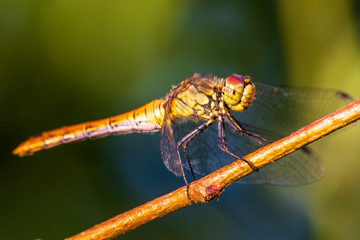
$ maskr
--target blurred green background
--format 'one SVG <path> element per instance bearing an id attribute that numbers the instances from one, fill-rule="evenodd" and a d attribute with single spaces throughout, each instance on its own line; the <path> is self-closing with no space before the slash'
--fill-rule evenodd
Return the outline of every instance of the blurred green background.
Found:
<path id="1" fill-rule="evenodd" d="M 164 167 L 159 153 L 158 134 L 140 134 L 116 136 L 69 145 L 38 153 L 31 157 L 21 158 L 11 155 L 11 151 L 22 141 L 45 130 L 119 114 L 166 95 L 172 87 L 196 72 L 213 74 L 224 77 L 233 73 L 250 75 L 256 81 L 282 85 L 323 87 L 343 90 L 356 98 L 360 97 L 360 6 L 359 1 L 309 1 L 133 1 L 1 0 L 0 5 L 0 101 L 1 114 L 0 175 L 0 239 L 61 239 L 78 233 L 96 224 L 182 186 L 183 180 L 174 176 Z M 324 179 L 314 184 L 298 187 L 253 186 L 236 185 L 227 189 L 219 200 L 206 205 L 196 205 L 157 220 L 126 234 L 124 239 L 360 239 L 360 171 L 359 125 L 355 124 L 316 143 L 316 151 L 323 161 L 327 171 Z"/>

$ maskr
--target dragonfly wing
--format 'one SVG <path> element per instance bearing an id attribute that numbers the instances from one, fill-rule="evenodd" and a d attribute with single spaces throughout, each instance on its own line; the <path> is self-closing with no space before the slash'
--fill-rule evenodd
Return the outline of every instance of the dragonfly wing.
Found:
<path id="1" fill-rule="evenodd" d="M 245 112 L 233 112 L 234 117 L 243 124 L 247 124 L 263 130 L 268 130 L 274 133 L 281 137 L 287 135 L 292 132 L 344 106 L 350 102 L 351 98 L 344 93 L 334 90 L 310 88 L 282 87 L 277 87 L 259 83 L 255 83 L 257 89 L 257 93 L 251 106 Z M 274 140 L 278 139 L 270 139 Z"/>
<path id="2" fill-rule="evenodd" d="M 324 174 L 324 170 L 321 162 L 309 147 L 304 147 L 288 155 L 272 164 L 270 164 L 251 174 L 239 180 L 239 183 L 252 184 L 262 184 L 285 185 L 289 186 L 292 185 L 301 185 L 310 183 L 319 180 Z M 257 133 L 269 141 L 274 141 L 283 137 L 269 131 L 264 131 L 261 129 L 257 129 L 244 123 L 243 126 L 246 130 Z M 241 148 L 241 142 L 235 142 L 234 151 L 238 148 Z"/>
<path id="3" fill-rule="evenodd" d="M 171 123 L 170 119 L 167 117 L 165 117 L 164 123 L 161 129 L 160 134 L 160 147 L 162 158 L 166 167 L 174 174 L 177 176 L 182 176 L 183 170 L 182 172 L 181 160 L 179 154 L 178 155 L 177 143 L 175 140 Z"/>
<path id="4" fill-rule="evenodd" d="M 315 155 L 308 150 L 301 149 L 283 158 L 272 164 L 266 166 L 262 168 L 258 171 L 251 174 L 239 180 L 240 183 L 251 184 L 262 184 L 285 185 L 301 185 L 310 183 L 319 180 L 323 176 L 324 172 L 321 162 L 317 159 Z"/>

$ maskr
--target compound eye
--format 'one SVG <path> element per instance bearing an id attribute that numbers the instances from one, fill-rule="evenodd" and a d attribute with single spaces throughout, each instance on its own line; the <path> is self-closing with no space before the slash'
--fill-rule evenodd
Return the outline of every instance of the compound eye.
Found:
<path id="1" fill-rule="evenodd" d="M 231 75 L 226 78 L 226 81 L 225 86 L 227 86 L 233 88 L 237 87 L 241 86 L 240 87 L 244 85 L 244 81 L 245 77 L 237 75 Z"/>
<path id="2" fill-rule="evenodd" d="M 231 107 L 236 105 L 240 103 L 243 93 L 245 83 L 244 82 L 245 77 L 236 75 L 232 75 L 228 77 L 227 77 L 225 81 L 224 88 L 224 101 Z"/>

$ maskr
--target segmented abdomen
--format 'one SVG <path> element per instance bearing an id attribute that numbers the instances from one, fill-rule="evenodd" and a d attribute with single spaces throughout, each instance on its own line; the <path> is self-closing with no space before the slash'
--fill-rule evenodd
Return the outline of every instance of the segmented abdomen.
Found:
<path id="1" fill-rule="evenodd" d="M 31 155 L 35 152 L 45 149 L 51 148 L 63 144 L 68 143 L 90 138 L 99 137 L 103 137 L 112 134 L 125 134 L 135 132 L 152 132 L 157 131 L 160 129 L 163 122 L 164 114 L 164 108 L 163 106 L 164 100 L 154 100 L 149 103 L 139 108 L 129 112 L 112 117 L 90 122 L 68 126 L 45 132 L 40 135 L 35 137 L 31 137 L 26 141 L 20 144 L 12 153 L 20 156 Z"/>

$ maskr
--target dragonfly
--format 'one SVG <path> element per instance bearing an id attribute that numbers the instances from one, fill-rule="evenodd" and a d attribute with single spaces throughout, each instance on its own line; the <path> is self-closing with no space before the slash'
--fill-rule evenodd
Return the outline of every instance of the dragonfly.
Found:
<path id="1" fill-rule="evenodd" d="M 12 153 L 20 156 L 31 155 L 38 151 L 81 140 L 117 134 L 156 132 L 160 130 L 160 152 L 165 166 L 175 175 L 183 178 L 187 186 L 187 179 L 184 169 L 190 170 L 193 180 L 199 175 L 208 174 L 238 159 L 246 161 L 243 156 L 269 143 L 277 140 L 323 116 L 345 105 L 352 100 L 350 96 L 343 92 L 335 90 L 273 86 L 261 83 L 254 83 L 250 77 L 234 74 L 224 78 L 213 76 L 209 74 L 203 75 L 196 73 L 174 88 L 165 98 L 154 100 L 137 109 L 115 116 L 95 121 L 91 121 L 44 132 L 23 142 Z M 321 178 L 324 171 L 321 163 L 314 153 L 306 146 L 276 162 L 256 170 L 251 164 L 247 162 L 255 171 L 251 174 L 239 180 L 240 183 L 251 184 L 299 185 L 313 182 Z"/>

